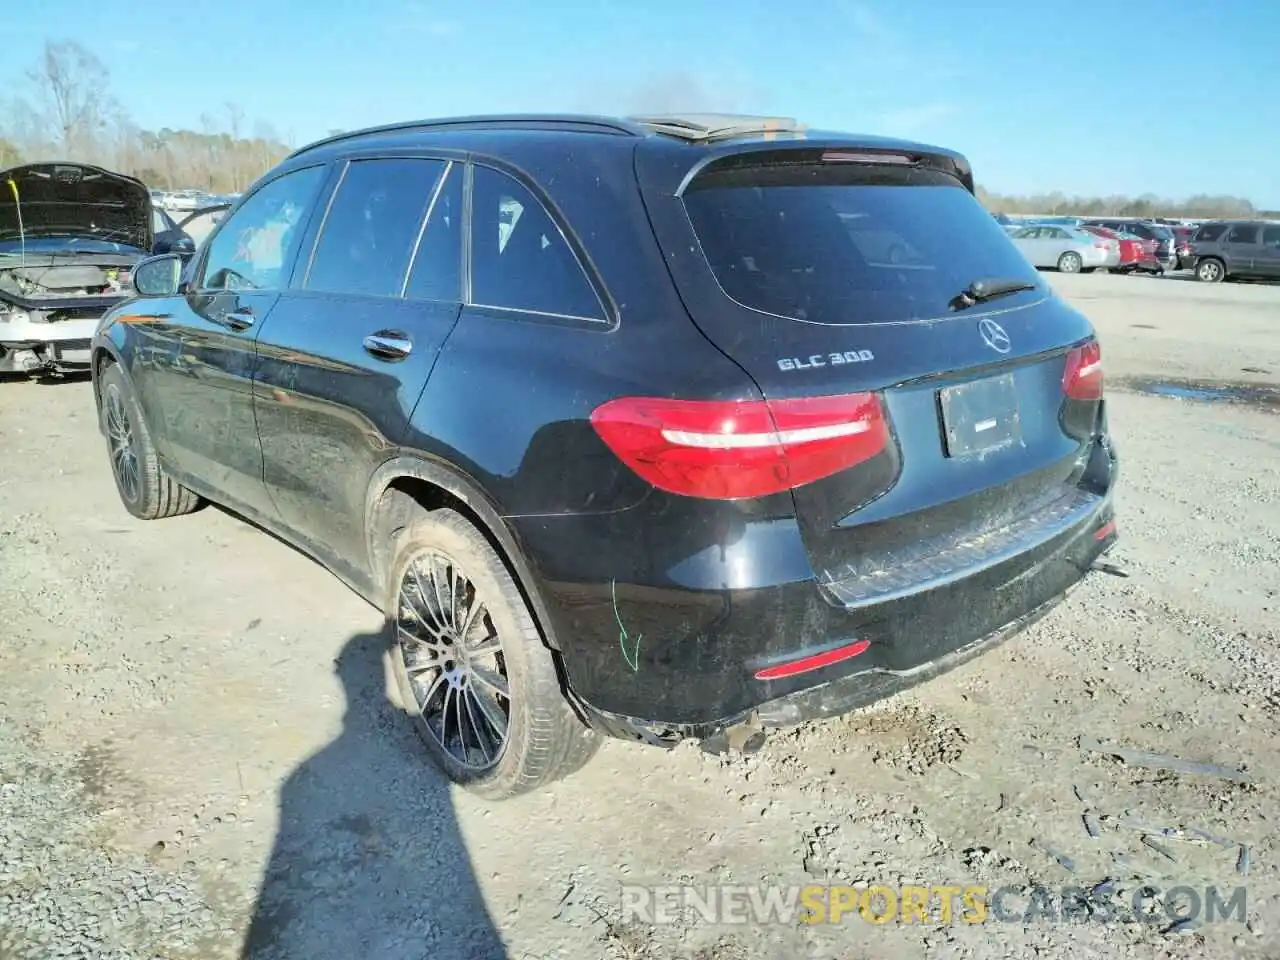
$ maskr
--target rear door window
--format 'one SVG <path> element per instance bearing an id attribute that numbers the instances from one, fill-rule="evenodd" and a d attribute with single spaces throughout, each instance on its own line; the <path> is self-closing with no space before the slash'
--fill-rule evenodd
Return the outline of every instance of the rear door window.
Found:
<path id="1" fill-rule="evenodd" d="M 1262 245 L 1272 249 L 1280 249 L 1280 226 L 1265 227 L 1262 234 Z"/>
<path id="2" fill-rule="evenodd" d="M 415 253 L 405 294 L 414 299 L 445 301 L 461 301 L 461 283 L 463 181 L 464 167 L 455 163 L 449 166 L 443 183 L 439 185 Z"/>
<path id="3" fill-rule="evenodd" d="M 516 311 L 594 320 L 605 320 L 600 299 L 558 224 L 536 197 L 525 186 L 508 175 L 484 166 L 474 167 L 471 218 L 471 302 L 476 305 Z"/>
<path id="4" fill-rule="evenodd" d="M 996 222 L 958 181 L 937 170 L 835 162 L 744 163 L 737 157 L 732 163 L 703 172 L 684 193 L 684 202 L 704 254 L 723 291 L 739 304 L 766 313 L 808 322 L 835 324 L 870 324 L 936 317 L 949 313 L 948 303 L 978 278 L 1022 278 L 1039 288 L 1039 275 Z"/>
<path id="5" fill-rule="evenodd" d="M 390 297 L 400 295 L 416 241 L 437 181 L 445 168 L 445 162 L 431 159 L 390 158 L 353 161 L 348 165 L 327 212 L 306 279 L 305 289 L 341 294 Z"/>
<path id="6" fill-rule="evenodd" d="M 1256 243 L 1258 235 L 1258 227 L 1255 225 L 1236 225 L 1231 228 L 1226 238 L 1227 242 L 1231 243 L 1252 244 Z"/>

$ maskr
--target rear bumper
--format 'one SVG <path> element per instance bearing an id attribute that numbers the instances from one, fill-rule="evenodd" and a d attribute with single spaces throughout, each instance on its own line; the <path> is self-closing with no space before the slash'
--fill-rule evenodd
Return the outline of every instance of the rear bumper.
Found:
<path id="1" fill-rule="evenodd" d="M 1165 266 L 1159 260 L 1149 257 L 1144 257 L 1124 265 L 1127 270 L 1135 272 L 1158 273 L 1164 270 Z"/>
<path id="2" fill-rule="evenodd" d="M 1078 496 L 1019 525 L 1016 536 L 986 538 L 980 556 L 974 556 L 972 544 L 957 543 L 950 555 L 921 563 L 908 577 L 869 585 L 862 576 L 837 582 L 814 576 L 797 541 L 794 552 L 782 527 L 753 543 L 750 529 L 718 551 L 718 559 L 747 568 L 752 563 L 773 582 L 739 589 L 683 589 L 672 586 L 544 581 L 541 585 L 571 692 L 590 724 L 606 734 L 665 745 L 687 737 L 708 738 L 740 725 L 776 727 L 846 712 L 917 684 L 962 663 L 1024 628 L 1061 601 L 1116 539 L 1111 493 L 1118 463 L 1111 443 L 1099 439 Z M 788 678 L 760 680 L 755 673 L 763 668 L 863 641 L 870 644 L 860 655 Z M 576 518 L 537 518 L 537 525 L 520 524 L 520 535 L 535 551 L 548 526 Z M 607 567 L 607 546 L 588 554 Z"/>
<path id="3" fill-rule="evenodd" d="M 617 737 L 668 746 L 685 738 L 709 739 L 740 726 L 779 728 L 846 713 L 916 686 L 973 659 L 1027 628 L 1063 601 L 1085 577 L 1093 563 L 1117 541 L 1109 502 L 1083 527 L 996 570 L 909 601 L 895 601 L 880 607 L 879 637 L 862 657 L 804 676 L 797 688 L 765 699 L 750 708 L 707 721 L 684 723 L 610 713 L 588 703 L 582 705 L 594 728 Z"/>

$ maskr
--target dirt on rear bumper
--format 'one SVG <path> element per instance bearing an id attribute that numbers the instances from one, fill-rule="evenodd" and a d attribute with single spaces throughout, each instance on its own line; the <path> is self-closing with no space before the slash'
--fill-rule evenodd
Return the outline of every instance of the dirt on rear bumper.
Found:
<path id="1" fill-rule="evenodd" d="M 1011 574 L 996 567 L 970 580 L 939 588 L 926 596 L 893 602 L 883 625 L 886 637 L 896 638 L 878 652 L 874 637 L 865 667 L 861 656 L 838 668 L 846 671 L 825 682 L 806 685 L 719 720 L 700 723 L 671 723 L 609 713 L 581 702 L 580 707 L 592 726 L 604 734 L 669 747 L 688 737 L 714 743 L 737 731 L 786 727 L 816 719 L 844 714 L 925 682 L 976 657 L 1018 633 L 1043 617 L 1072 593 L 1116 541 L 1114 517 L 1109 497 L 1089 521 L 1059 536 L 1011 564 L 1018 572 Z M 910 625 L 916 639 L 906 643 L 899 627 Z"/>

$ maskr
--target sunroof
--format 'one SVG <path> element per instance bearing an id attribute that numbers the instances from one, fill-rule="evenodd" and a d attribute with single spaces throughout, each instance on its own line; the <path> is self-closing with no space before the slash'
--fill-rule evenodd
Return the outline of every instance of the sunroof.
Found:
<path id="1" fill-rule="evenodd" d="M 657 133 L 692 141 L 711 140 L 753 134 L 777 132 L 793 133 L 803 130 L 804 126 L 793 118 L 749 115 L 700 113 L 696 114 L 670 114 L 633 116 L 628 119 Z"/>

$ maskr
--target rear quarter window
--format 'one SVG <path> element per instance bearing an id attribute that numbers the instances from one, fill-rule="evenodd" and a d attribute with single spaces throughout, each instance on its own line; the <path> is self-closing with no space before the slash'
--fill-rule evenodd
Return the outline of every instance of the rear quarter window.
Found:
<path id="1" fill-rule="evenodd" d="M 1039 287 L 1039 276 L 1004 231 L 960 183 L 942 172 L 916 168 L 814 161 L 805 163 L 743 164 L 702 173 L 686 190 L 683 200 L 703 253 L 723 291 L 736 302 L 755 310 L 797 320 L 838 325 L 896 322 L 944 316 L 952 299 L 978 278 L 1022 278 Z"/>
<path id="2" fill-rule="evenodd" d="M 1226 224 L 1210 224 L 1201 227 L 1194 235 L 1194 241 L 1199 242 L 1212 242 L 1219 239 L 1226 229 Z"/>

